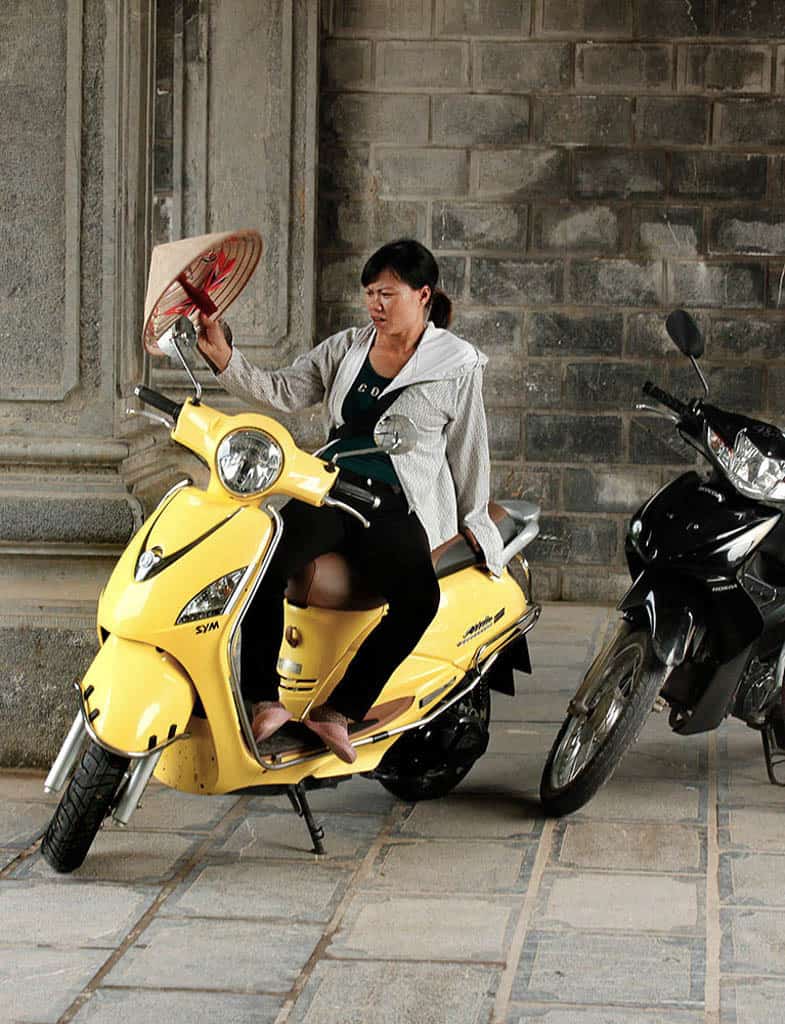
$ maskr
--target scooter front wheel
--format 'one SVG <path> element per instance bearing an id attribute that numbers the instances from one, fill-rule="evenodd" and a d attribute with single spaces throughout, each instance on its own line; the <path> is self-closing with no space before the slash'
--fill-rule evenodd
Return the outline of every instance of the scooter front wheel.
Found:
<path id="1" fill-rule="evenodd" d="M 574 700 L 551 749 L 542 774 L 540 796 L 546 813 L 553 816 L 569 814 L 584 806 L 610 778 L 627 750 L 638 736 L 667 677 L 667 668 L 654 656 L 649 631 L 642 629 L 631 630 L 626 622 L 594 661 L 587 674 L 580 705 Z"/>
<path id="2" fill-rule="evenodd" d="M 70 873 L 82 864 L 102 823 L 114 804 L 119 789 L 129 764 L 129 759 L 112 754 L 92 741 L 87 747 L 48 826 L 42 842 L 42 855 L 54 870 L 61 873 Z"/>

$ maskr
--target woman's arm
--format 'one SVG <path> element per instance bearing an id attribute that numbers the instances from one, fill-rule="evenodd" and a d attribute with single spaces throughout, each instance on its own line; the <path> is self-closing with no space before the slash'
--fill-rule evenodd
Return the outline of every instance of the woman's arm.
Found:
<path id="1" fill-rule="evenodd" d="M 490 460 L 486 419 L 482 395 L 482 369 L 479 367 L 457 381 L 455 413 L 445 428 L 446 440 L 446 454 L 455 487 L 459 528 L 467 527 L 474 533 L 478 524 L 487 527 L 490 483 Z"/>
<path id="2" fill-rule="evenodd" d="M 202 314 L 202 327 L 198 341 L 200 351 L 215 368 L 217 379 L 227 391 L 251 405 L 266 404 L 283 411 L 297 411 L 323 401 L 328 380 L 331 379 L 334 360 L 334 338 L 328 339 L 310 351 L 298 357 L 291 366 L 278 370 L 269 371 L 253 365 L 238 351 L 229 346 L 219 322 Z"/>

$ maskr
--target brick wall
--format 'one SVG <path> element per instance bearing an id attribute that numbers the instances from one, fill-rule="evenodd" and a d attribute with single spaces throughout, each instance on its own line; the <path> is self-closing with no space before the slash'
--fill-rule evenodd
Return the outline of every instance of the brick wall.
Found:
<path id="1" fill-rule="evenodd" d="M 543 504 L 543 535 L 531 552 L 542 597 L 616 600 L 625 584 L 623 541 L 628 513 L 688 461 L 669 444 L 669 428 L 631 408 L 648 376 L 684 396 L 697 390 L 692 369 L 668 342 L 662 325 L 668 310 L 680 304 L 695 311 L 707 337 L 706 369 L 715 401 L 780 420 L 785 392 L 785 288 L 785 0 L 337 0 L 325 6 L 322 69 L 319 214 L 319 320 L 321 337 L 362 317 L 358 273 L 369 250 L 392 237 L 414 235 L 432 247 L 440 261 L 444 285 L 458 306 L 454 328 L 490 355 L 486 384 L 496 494 L 529 496 Z"/>

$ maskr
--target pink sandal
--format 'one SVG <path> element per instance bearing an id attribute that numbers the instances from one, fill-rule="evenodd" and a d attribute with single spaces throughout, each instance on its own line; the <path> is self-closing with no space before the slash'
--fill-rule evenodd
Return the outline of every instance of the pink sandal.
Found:
<path id="1" fill-rule="evenodd" d="M 348 719 L 343 715 L 325 704 L 313 709 L 303 723 L 320 738 L 329 749 L 340 759 L 346 763 L 351 764 L 356 760 L 357 755 L 350 741 L 348 733 Z"/>
<path id="2" fill-rule="evenodd" d="M 279 701 L 261 701 L 254 704 L 252 709 L 253 713 L 252 730 L 256 742 L 260 743 L 267 739 L 292 718 L 291 713 Z"/>

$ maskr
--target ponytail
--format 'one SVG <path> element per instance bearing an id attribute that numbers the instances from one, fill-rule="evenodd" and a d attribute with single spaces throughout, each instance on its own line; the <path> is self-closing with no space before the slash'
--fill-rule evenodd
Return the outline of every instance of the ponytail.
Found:
<path id="1" fill-rule="evenodd" d="M 449 297 L 440 289 L 437 288 L 433 290 L 429 313 L 429 318 L 437 328 L 445 328 L 449 326 L 452 318 L 452 303 Z"/>

